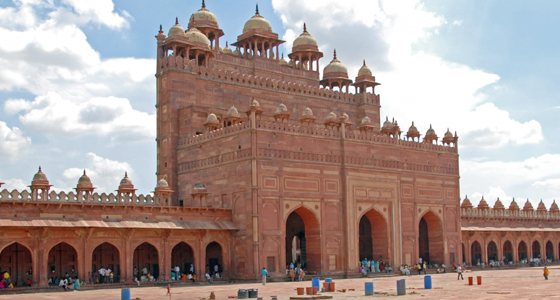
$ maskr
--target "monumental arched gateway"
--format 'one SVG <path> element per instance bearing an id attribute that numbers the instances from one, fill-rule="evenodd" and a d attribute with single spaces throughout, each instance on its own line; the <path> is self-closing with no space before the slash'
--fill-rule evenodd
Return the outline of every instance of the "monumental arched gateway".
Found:
<path id="1" fill-rule="evenodd" d="M 419 257 L 431 264 L 440 264 L 444 262 L 444 249 L 443 230 L 442 223 L 438 216 L 433 211 L 427 211 L 420 220 L 418 227 L 418 241 Z"/>
<path id="2" fill-rule="evenodd" d="M 320 225 L 314 213 L 307 208 L 303 207 L 299 207 L 290 213 L 287 218 L 285 223 L 286 233 L 285 243 L 286 263 L 294 262 L 295 264 L 300 263 L 305 266 L 308 271 L 317 272 L 321 270 L 321 254 Z"/>

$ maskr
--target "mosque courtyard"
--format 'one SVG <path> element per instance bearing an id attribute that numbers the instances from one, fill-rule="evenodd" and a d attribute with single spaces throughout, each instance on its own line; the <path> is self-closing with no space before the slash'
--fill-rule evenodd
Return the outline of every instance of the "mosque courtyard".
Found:
<path id="1" fill-rule="evenodd" d="M 560 298 L 560 291 L 558 287 L 560 280 L 560 266 L 549 267 L 551 273 L 548 281 L 542 277 L 542 267 L 530 267 L 517 269 L 476 271 L 464 273 L 465 280 L 457 280 L 457 273 L 435 274 L 429 274 L 432 278 L 432 289 L 424 290 L 424 275 L 398 276 L 375 278 L 335 279 L 336 288 L 337 292 L 319 293 L 323 295 L 332 296 L 332 299 L 358 299 L 396 297 L 404 299 L 412 298 L 419 299 L 553 299 Z M 311 287 L 311 280 L 301 282 L 268 282 L 265 287 L 259 283 L 215 284 L 199 284 L 183 286 L 171 286 L 172 297 L 166 296 L 166 286 L 131 288 L 131 299 L 154 300 L 158 299 L 189 300 L 209 299 L 210 293 L 214 292 L 216 299 L 233 299 L 237 298 L 238 289 L 258 289 L 258 296 L 265 300 L 270 300 L 273 295 L 279 300 L 297 296 L 296 287 Z M 36 300 L 69 299 L 91 300 L 108 299 L 121 299 L 121 289 L 97 289 L 90 290 L 32 294 L 0 295 L 0 299 L 32 299 Z M 397 297 L 396 281 L 400 279 L 406 279 L 406 295 Z M 364 282 L 373 281 L 375 295 L 365 297 Z M 468 286 L 468 276 L 474 276 L 474 285 Z M 482 285 L 476 285 L 476 276 L 482 276 Z"/>

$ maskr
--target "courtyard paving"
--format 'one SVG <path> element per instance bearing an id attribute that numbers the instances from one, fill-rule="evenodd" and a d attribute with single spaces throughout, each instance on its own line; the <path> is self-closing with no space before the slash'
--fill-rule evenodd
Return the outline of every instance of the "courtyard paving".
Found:
<path id="1" fill-rule="evenodd" d="M 332 299 L 359 299 L 396 297 L 404 299 L 412 298 L 417 299 L 560 299 L 560 266 L 550 267 L 551 275 L 548 281 L 544 280 L 541 267 L 503 270 L 489 270 L 464 273 L 465 280 L 457 280 L 457 273 L 432 274 L 432 280 L 433 288 L 429 290 L 424 289 L 424 275 L 400 276 L 377 278 L 335 279 L 337 290 L 346 289 L 346 292 L 322 293 L 333 297 Z M 213 285 L 201 284 L 172 287 L 172 297 L 166 296 L 166 287 L 149 287 L 131 288 L 131 299 L 157 300 L 196 300 L 209 299 L 210 293 L 214 292 L 217 299 L 227 299 L 236 298 L 238 289 L 258 289 L 259 296 L 266 300 L 270 300 L 272 295 L 277 296 L 279 300 L 286 300 L 296 296 L 296 287 L 311 287 L 311 281 L 302 282 L 271 282 L 264 286 L 259 283 L 217 284 Z M 121 289 L 99 289 L 95 290 L 49 293 L 6 295 L 0 295 L 0 299 L 24 299 L 43 300 L 64 299 L 97 300 L 121 299 Z M 403 296 L 396 296 L 396 283 L 397 279 L 406 279 L 407 294 Z M 375 294 L 371 296 L 365 296 L 364 285 L 367 281 L 373 281 Z M 474 285 L 468 286 L 468 276 L 474 276 Z M 482 285 L 476 285 L 476 276 L 482 276 Z"/>

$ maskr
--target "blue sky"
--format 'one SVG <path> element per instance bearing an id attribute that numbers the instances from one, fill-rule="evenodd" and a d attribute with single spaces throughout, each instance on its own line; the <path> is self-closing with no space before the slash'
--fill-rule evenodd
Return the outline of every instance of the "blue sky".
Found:
<path id="1" fill-rule="evenodd" d="M 405 131 L 413 120 L 422 133 L 432 124 L 441 137 L 447 128 L 459 134 L 461 181 L 461 195 L 467 195 L 476 204 L 483 195 L 491 205 L 498 197 L 508 206 L 514 196 L 520 204 L 529 198 L 535 207 L 541 198 L 548 205 L 555 199 L 560 199 L 560 142 L 557 138 L 560 125 L 557 117 L 560 112 L 559 90 L 560 45 L 558 37 L 560 1 L 471 1 L 415 0 L 389 1 L 273 0 L 259 3 L 259 11 L 286 42 L 283 53 L 290 53 L 292 41 L 301 33 L 303 21 L 325 55 L 321 63 L 323 67 L 331 60 L 334 47 L 353 79 L 364 58 L 382 85 L 376 89 L 381 95 L 382 115 L 397 119 Z M 40 164 L 56 190 L 71 190 L 85 168 L 100 192 L 110 192 L 116 188 L 126 170 L 141 193 L 151 192 L 155 184 L 155 36 L 161 23 L 166 33 L 177 17 L 184 28 L 191 14 L 200 8 L 200 1 L 154 1 L 0 0 L 0 109 L 0 179 L 8 190 L 25 188 Z M 215 14 L 226 35 L 220 42 L 234 42 L 246 21 L 255 13 L 255 2 L 207 0 L 207 8 Z"/>

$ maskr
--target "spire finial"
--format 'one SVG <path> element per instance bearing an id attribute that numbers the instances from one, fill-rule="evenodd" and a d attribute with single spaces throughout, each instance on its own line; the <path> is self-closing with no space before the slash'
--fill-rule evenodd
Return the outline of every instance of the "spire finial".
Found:
<path id="1" fill-rule="evenodd" d="M 366 65 L 365 58 L 363 61 L 363 65 L 365 68 Z"/>
<path id="2" fill-rule="evenodd" d="M 42 172 L 42 169 L 40 165 L 38 171 L 41 172 Z"/>
<path id="3" fill-rule="evenodd" d="M 259 14 L 258 2 L 256 5 L 256 15 L 260 15 Z"/>
<path id="4" fill-rule="evenodd" d="M 86 170 L 84 169 L 83 175 L 85 176 L 86 174 Z"/>
<path id="5" fill-rule="evenodd" d="M 333 57 L 336 61 L 337 58 L 336 49 L 334 49 L 334 53 Z"/>
<path id="6" fill-rule="evenodd" d="M 206 8 L 205 2 L 206 1 L 202 0 L 202 8 L 206 9 L 204 8 Z"/>
<path id="7" fill-rule="evenodd" d="M 304 24 L 303 29 L 304 33 L 307 33 L 306 25 L 305 21 Z"/>
<path id="8" fill-rule="evenodd" d="M 179 24 L 178 19 L 178 17 L 176 17 L 176 25 L 178 25 Z"/>
<path id="9" fill-rule="evenodd" d="M 125 177 L 128 177 L 127 172 L 126 170 L 125 173 Z"/>
<path id="10" fill-rule="evenodd" d="M 228 41 L 226 41 L 226 48 L 228 48 L 228 45 L 229 47 Z"/>
<path id="11" fill-rule="evenodd" d="M 159 28 L 160 32 L 163 32 L 161 23 L 160 25 L 160 30 Z"/>

